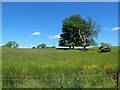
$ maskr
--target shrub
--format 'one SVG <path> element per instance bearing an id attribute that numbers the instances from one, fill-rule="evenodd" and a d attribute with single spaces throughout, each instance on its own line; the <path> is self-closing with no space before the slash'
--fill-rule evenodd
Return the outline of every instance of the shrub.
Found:
<path id="1" fill-rule="evenodd" d="M 37 48 L 46 48 L 46 44 L 43 43 L 39 45 L 38 44 Z"/>
<path id="2" fill-rule="evenodd" d="M 7 47 L 4 45 L 2 45 L 2 47 Z"/>
<path id="3" fill-rule="evenodd" d="M 101 47 L 100 45 L 99 50 L 101 52 L 110 52 L 111 50 L 111 44 L 105 43 L 101 43 Z"/>
<path id="4" fill-rule="evenodd" d="M 57 48 L 54 46 L 52 46 L 52 48 Z"/>
<path id="5" fill-rule="evenodd" d="M 32 49 L 35 49 L 37 47 L 32 47 Z"/>

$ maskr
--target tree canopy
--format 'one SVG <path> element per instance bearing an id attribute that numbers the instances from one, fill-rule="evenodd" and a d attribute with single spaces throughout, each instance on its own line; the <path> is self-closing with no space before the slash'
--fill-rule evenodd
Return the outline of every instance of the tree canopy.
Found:
<path id="1" fill-rule="evenodd" d="M 111 44 L 107 43 L 101 43 L 101 47 L 100 45 L 99 50 L 101 52 L 110 52 L 111 50 Z"/>
<path id="2" fill-rule="evenodd" d="M 5 45 L 5 47 L 16 48 L 20 47 L 19 46 L 15 41 L 8 41 Z"/>
<path id="3" fill-rule="evenodd" d="M 42 43 L 43 44 L 40 44 L 36 47 L 39 48 L 46 48 L 46 44 Z"/>
<path id="4" fill-rule="evenodd" d="M 92 17 L 89 17 L 88 20 L 83 19 L 79 14 L 75 14 L 73 15 L 68 17 L 63 20 L 62 29 L 62 34 L 60 35 L 59 46 L 69 46 L 69 48 L 77 46 L 77 47 L 80 46 L 84 47 L 85 50 L 86 46 L 95 45 L 96 45 L 95 39 L 96 39 L 98 34 L 100 30 L 100 25 L 96 25 L 98 24 L 92 20 Z"/>

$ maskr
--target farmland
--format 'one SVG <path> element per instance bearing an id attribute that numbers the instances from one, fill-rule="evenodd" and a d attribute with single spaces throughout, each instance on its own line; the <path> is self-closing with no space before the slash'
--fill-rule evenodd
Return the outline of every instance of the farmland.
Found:
<path id="1" fill-rule="evenodd" d="M 98 52 L 98 47 L 94 48 L 90 48 L 89 50 L 59 50 L 54 48 L 34 49 L 19 49 L 5 48 L 6 47 L 2 48 L 2 68 L 3 84 L 3 88 L 116 88 L 116 75 L 118 63 L 118 47 L 112 47 L 112 51 L 111 52 L 103 53 Z"/>

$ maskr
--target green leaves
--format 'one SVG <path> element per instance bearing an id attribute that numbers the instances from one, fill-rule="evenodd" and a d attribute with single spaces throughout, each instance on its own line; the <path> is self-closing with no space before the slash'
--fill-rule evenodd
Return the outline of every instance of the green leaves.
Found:
<path id="1" fill-rule="evenodd" d="M 38 44 L 37 48 L 46 48 L 46 44 L 43 43 L 39 45 Z"/>
<path id="2" fill-rule="evenodd" d="M 8 41 L 5 45 L 5 47 L 16 48 L 20 47 L 19 46 L 15 41 Z"/>
<path id="3" fill-rule="evenodd" d="M 98 26 L 97 23 L 92 20 L 92 17 L 89 17 L 88 20 L 83 19 L 79 14 L 75 14 L 70 16 L 69 17 L 64 19 L 63 21 L 62 30 L 62 34 L 59 36 L 61 37 L 59 41 L 59 46 L 73 46 L 74 49 L 74 46 L 84 46 L 82 47 L 86 46 L 85 47 L 90 45 L 94 45 L 95 43 L 95 37 L 96 39 L 98 34 L 100 30 L 99 24 Z M 79 30 L 80 28 L 80 32 L 81 36 L 79 36 Z"/>
<path id="4" fill-rule="evenodd" d="M 105 43 L 101 43 L 101 46 L 99 48 L 100 52 L 110 52 L 111 50 L 111 44 Z"/>

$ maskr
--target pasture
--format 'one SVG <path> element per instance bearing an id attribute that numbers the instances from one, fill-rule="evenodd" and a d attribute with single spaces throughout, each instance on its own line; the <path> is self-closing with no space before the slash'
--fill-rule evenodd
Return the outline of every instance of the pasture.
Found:
<path id="1" fill-rule="evenodd" d="M 87 51 L 81 50 L 59 50 L 54 48 L 36 49 L 16 49 L 2 47 L 2 70 L 3 84 L 3 88 L 116 88 L 116 74 L 118 66 L 118 47 L 112 47 L 112 51 L 111 52 L 103 53 L 98 52 L 98 47 L 94 48 L 90 48 L 90 50 L 85 50 Z"/>

